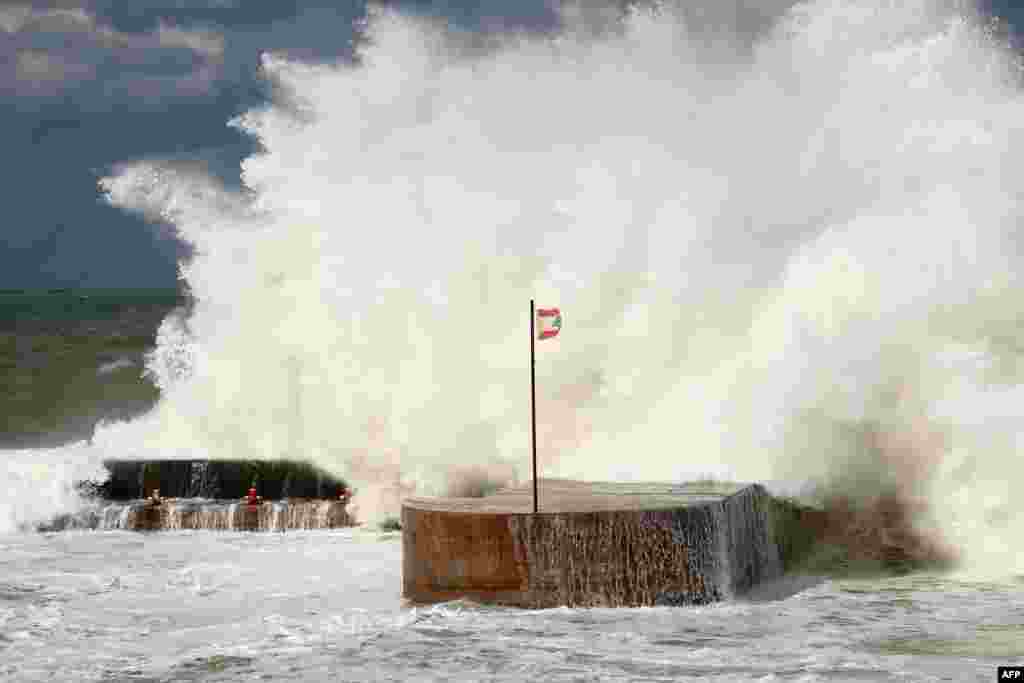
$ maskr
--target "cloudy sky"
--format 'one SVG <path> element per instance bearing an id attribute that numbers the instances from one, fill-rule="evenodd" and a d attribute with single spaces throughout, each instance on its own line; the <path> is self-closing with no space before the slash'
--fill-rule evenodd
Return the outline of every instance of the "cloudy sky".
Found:
<path id="1" fill-rule="evenodd" d="M 174 287 L 177 263 L 187 252 L 167 227 L 149 225 L 104 203 L 96 183 L 119 162 L 151 158 L 202 164 L 230 185 L 238 185 L 239 161 L 253 151 L 253 142 L 225 124 L 234 116 L 266 102 L 273 94 L 257 74 L 260 52 L 270 51 L 307 61 L 351 60 L 359 20 L 366 14 L 366 4 L 360 1 L 316 0 L 102 0 L 41 2 L 0 0 L 0 138 L 3 210 L 0 220 L 0 288 L 73 287 Z M 551 31 L 558 21 L 549 0 L 407 0 L 393 3 L 408 11 L 430 15 L 461 30 L 482 33 L 510 30 Z M 785 3 L 735 0 L 717 3 L 740 29 L 757 33 Z M 1024 27 L 1024 3 L 1002 0 L 988 4 L 986 10 Z"/>

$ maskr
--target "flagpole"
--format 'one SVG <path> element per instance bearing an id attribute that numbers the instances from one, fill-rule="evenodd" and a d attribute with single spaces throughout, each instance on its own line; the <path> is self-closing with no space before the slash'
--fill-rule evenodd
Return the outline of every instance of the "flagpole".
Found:
<path id="1" fill-rule="evenodd" d="M 538 511 L 538 489 L 537 466 L 536 435 L 535 379 L 535 334 L 534 330 L 535 316 L 535 308 L 534 299 L 530 300 L 530 361 L 531 383 L 531 420 L 532 454 L 533 482 L 533 511 L 535 515 Z"/>

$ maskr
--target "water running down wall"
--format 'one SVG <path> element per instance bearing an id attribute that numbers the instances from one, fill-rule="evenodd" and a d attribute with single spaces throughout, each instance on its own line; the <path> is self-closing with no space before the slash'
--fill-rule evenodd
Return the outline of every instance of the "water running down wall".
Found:
<path id="1" fill-rule="evenodd" d="M 527 496 L 508 490 L 474 503 L 467 499 L 412 499 L 403 506 L 403 594 L 409 600 L 428 603 L 463 598 L 525 607 L 584 606 L 620 607 L 627 606 L 704 604 L 741 594 L 761 582 L 781 576 L 787 565 L 807 550 L 811 539 L 797 518 L 780 514 L 784 504 L 771 497 L 761 485 L 703 488 L 699 485 L 664 485 L 657 491 L 655 485 L 611 484 L 541 480 L 547 506 L 538 515 L 526 511 Z"/>
<path id="2" fill-rule="evenodd" d="M 329 529 L 354 526 L 355 522 L 347 510 L 345 502 L 326 500 L 302 500 L 263 502 L 253 506 L 236 501 L 193 499 L 165 499 L 158 506 L 143 500 L 127 502 L 97 502 L 86 506 L 76 513 L 63 515 L 39 527 L 40 531 L 86 530 L 125 530 L 138 531 L 177 530 L 264 531 L 283 531 L 291 529 Z"/>
<path id="3" fill-rule="evenodd" d="M 354 526 L 354 516 L 347 508 L 351 492 L 345 482 L 307 463 L 294 461 L 110 460 L 103 463 L 108 475 L 106 481 L 79 481 L 76 488 L 92 498 L 76 511 L 60 515 L 35 527 L 43 531 L 74 529 L 112 530 L 249 530 L 324 529 Z M 244 502 L 251 486 L 260 500 L 254 505 Z M 160 497 L 159 504 L 151 498 L 157 491 Z"/>

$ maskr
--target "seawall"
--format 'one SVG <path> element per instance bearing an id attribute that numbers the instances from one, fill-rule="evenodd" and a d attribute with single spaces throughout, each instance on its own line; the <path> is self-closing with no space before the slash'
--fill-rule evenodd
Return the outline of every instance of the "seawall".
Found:
<path id="1" fill-rule="evenodd" d="M 628 606 L 702 604 L 740 594 L 762 581 L 780 576 L 814 539 L 801 531 L 801 517 L 756 484 L 620 484 L 541 480 L 540 513 L 532 514 L 531 486 L 504 490 L 483 498 L 467 499 L 409 498 L 402 507 L 403 545 L 403 596 L 414 603 L 426 603 L 464 598 L 482 602 L 536 608 L 560 606 Z"/>
<path id="2" fill-rule="evenodd" d="M 299 461 L 111 460 L 104 463 L 109 476 L 102 482 L 79 482 L 77 488 L 91 500 L 74 514 L 62 515 L 36 528 L 42 531 L 77 529 L 153 531 L 186 529 L 276 531 L 290 529 L 326 529 L 354 526 L 355 521 L 347 508 L 350 492 L 344 481 L 308 463 Z M 245 499 L 251 486 L 256 488 L 258 501 L 252 505 Z M 159 502 L 152 497 L 158 490 Z"/>

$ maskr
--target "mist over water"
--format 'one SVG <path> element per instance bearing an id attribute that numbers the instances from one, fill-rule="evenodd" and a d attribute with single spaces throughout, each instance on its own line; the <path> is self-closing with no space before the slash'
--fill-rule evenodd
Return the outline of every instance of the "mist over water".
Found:
<path id="1" fill-rule="evenodd" d="M 529 478 L 528 301 L 563 308 L 563 334 L 537 345 L 538 446 L 543 475 L 596 479 L 673 479 L 707 473 L 747 480 L 811 481 L 858 498 L 888 493 L 932 502 L 918 523 L 936 527 L 978 571 L 1024 572 L 1024 556 L 1014 545 L 1024 531 L 1024 505 L 1011 486 L 1024 472 L 1018 451 L 1022 301 L 1018 179 L 1024 169 L 1023 99 L 1017 57 L 996 41 L 982 18 L 962 7 L 914 0 L 882 8 L 867 2 L 806 2 L 764 20 L 760 28 L 698 23 L 669 7 L 634 11 L 619 22 L 568 10 L 556 36 L 513 35 L 474 49 L 433 23 L 384 11 L 372 12 L 357 65 L 312 66 L 265 56 L 264 75 L 279 86 L 275 104 L 231 122 L 257 138 L 265 151 L 243 162 L 244 193 L 234 194 L 188 166 L 130 162 L 102 184 L 113 204 L 171 222 L 196 253 L 181 271 L 198 302 L 188 318 L 167 319 L 148 367 L 163 391 L 159 406 L 140 420 L 103 426 L 87 449 L 91 457 L 306 457 L 355 483 L 363 518 L 394 512 L 405 493 L 442 494 L 492 468 L 497 479 Z"/>

